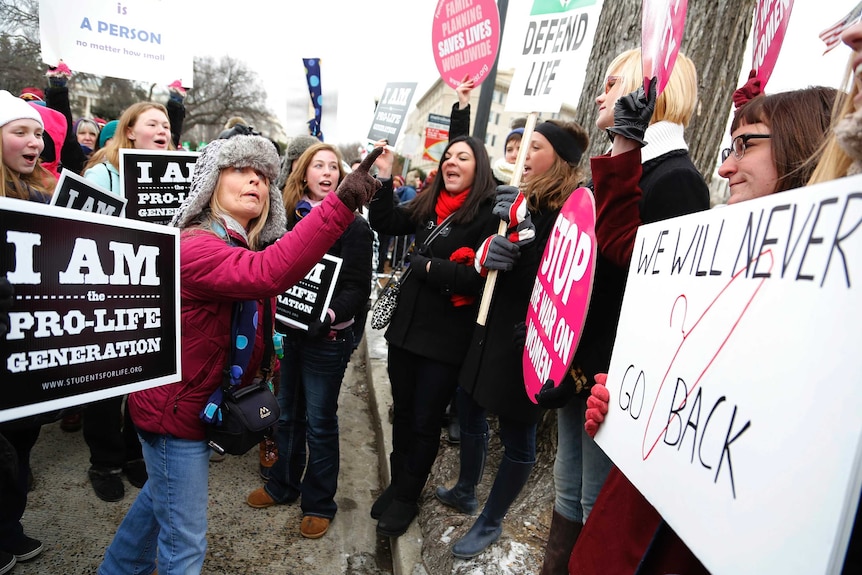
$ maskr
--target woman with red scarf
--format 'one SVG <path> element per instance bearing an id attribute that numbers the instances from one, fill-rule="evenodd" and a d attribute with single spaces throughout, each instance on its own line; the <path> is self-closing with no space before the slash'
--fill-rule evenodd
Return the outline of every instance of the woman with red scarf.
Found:
<path id="1" fill-rule="evenodd" d="M 444 152 L 432 184 L 408 204 L 393 206 L 392 165 L 394 154 L 385 152 L 376 162 L 383 185 L 370 205 L 369 222 L 378 233 L 395 236 L 415 235 L 415 245 L 410 256 L 411 271 L 402 284 L 399 303 L 385 334 L 388 345 L 388 369 L 394 405 L 393 430 L 393 450 L 390 455 L 391 483 L 372 505 L 371 516 L 379 520 L 377 530 L 380 535 L 398 537 L 405 532 L 418 512 L 418 500 L 438 452 L 441 421 L 457 382 L 457 376 L 469 344 L 484 280 L 473 264 L 474 254 L 484 239 L 496 231 L 499 220 L 492 212 L 496 183 L 493 177 L 489 158 L 482 142 L 470 137 L 463 136 L 452 139 Z M 434 229 L 443 225 L 430 244 L 425 241 Z"/>

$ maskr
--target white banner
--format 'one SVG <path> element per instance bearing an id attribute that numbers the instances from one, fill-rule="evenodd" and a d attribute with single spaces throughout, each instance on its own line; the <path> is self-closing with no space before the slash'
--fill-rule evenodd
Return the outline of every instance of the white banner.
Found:
<path id="1" fill-rule="evenodd" d="M 515 0 L 509 4 L 503 40 L 502 52 L 512 58 L 515 68 L 505 107 L 506 111 L 559 113 L 564 98 L 577 98 L 582 91 L 589 58 L 604 0 L 572 0 L 568 2 L 557 0 Z"/>
<path id="2" fill-rule="evenodd" d="M 189 20 L 185 17 L 186 3 L 155 0 L 125 0 L 116 3 L 92 0 L 39 0 L 40 34 L 43 61 L 53 66 L 62 58 L 72 71 L 167 85 L 179 79 L 184 87 L 193 87 L 193 43 L 189 42 Z"/>
<path id="3" fill-rule="evenodd" d="M 713 574 L 792 574 L 837 573 L 840 569 L 860 493 L 860 440 L 862 433 L 862 357 L 859 338 L 862 313 L 862 175 L 647 225 L 638 230 L 609 374 L 610 412 L 597 437 L 599 444 Z"/>

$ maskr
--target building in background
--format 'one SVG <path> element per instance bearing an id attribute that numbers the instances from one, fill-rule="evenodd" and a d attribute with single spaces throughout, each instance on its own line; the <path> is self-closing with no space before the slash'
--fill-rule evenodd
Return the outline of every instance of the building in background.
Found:
<path id="1" fill-rule="evenodd" d="M 400 139 L 403 143 L 398 150 L 400 154 L 410 159 L 410 167 L 419 168 L 427 172 L 437 165 L 423 158 L 423 147 L 425 140 L 425 129 L 428 122 L 429 114 L 450 115 L 453 104 L 457 101 L 457 93 L 440 78 L 431 87 L 416 103 L 415 109 L 408 118 Z M 511 130 L 511 122 L 516 118 L 525 117 L 527 113 L 505 111 L 506 98 L 511 82 L 513 70 L 497 70 L 496 80 L 486 134 L 485 145 L 492 163 L 504 153 L 504 140 Z M 558 114 L 540 114 L 539 120 L 554 119 L 574 121 L 576 109 L 574 105 L 564 104 Z M 471 96 L 471 135 L 473 130 L 480 93 L 482 85 L 474 90 Z"/>

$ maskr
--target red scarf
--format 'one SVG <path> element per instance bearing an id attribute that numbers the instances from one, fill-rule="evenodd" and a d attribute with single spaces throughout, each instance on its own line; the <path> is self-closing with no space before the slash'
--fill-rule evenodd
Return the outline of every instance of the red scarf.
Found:
<path id="1" fill-rule="evenodd" d="M 451 194 L 443 189 L 438 196 L 435 210 L 437 217 L 437 225 L 441 224 L 448 216 L 462 207 L 470 191 L 469 188 L 456 194 Z"/>

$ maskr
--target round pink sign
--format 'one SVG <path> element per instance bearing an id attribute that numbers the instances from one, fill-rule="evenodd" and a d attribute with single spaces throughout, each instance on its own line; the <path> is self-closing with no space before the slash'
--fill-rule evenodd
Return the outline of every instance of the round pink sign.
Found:
<path id="1" fill-rule="evenodd" d="M 528 398 L 536 404 L 535 396 L 547 380 L 551 379 L 558 385 L 567 372 L 582 333 L 591 295 L 597 249 L 595 230 L 595 205 L 593 195 L 588 188 L 582 187 L 574 191 L 564 205 L 550 234 L 534 285 L 526 319 L 527 332 L 523 360 L 524 381 Z"/>
<path id="2" fill-rule="evenodd" d="M 495 0 L 439 0 L 435 12 L 432 31 L 432 43 L 436 64 L 442 79 L 454 89 L 461 84 L 464 77 L 469 75 L 477 86 L 488 76 L 497 56 L 500 38 L 499 16 Z"/>

